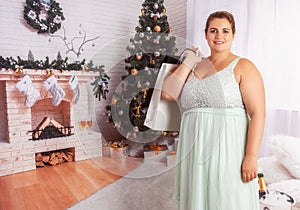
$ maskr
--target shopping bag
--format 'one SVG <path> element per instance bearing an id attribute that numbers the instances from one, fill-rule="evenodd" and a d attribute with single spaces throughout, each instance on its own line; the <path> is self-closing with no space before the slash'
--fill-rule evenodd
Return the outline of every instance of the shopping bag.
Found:
<path id="1" fill-rule="evenodd" d="M 179 107 L 176 101 L 168 101 L 161 97 L 161 91 L 163 83 L 166 77 L 172 73 L 178 66 L 178 64 L 163 63 L 158 74 L 155 86 L 153 92 L 144 123 L 144 125 L 154 130 L 161 131 L 179 131 L 180 128 L 181 114 Z"/>

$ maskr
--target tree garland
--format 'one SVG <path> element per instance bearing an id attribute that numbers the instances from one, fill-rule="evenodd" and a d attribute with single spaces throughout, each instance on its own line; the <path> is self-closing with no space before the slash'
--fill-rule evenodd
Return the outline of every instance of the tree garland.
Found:
<path id="1" fill-rule="evenodd" d="M 48 33 L 52 34 L 61 28 L 61 22 L 66 19 L 65 18 L 63 14 L 62 10 L 59 5 L 55 0 L 26 0 L 26 4 L 24 8 L 24 18 L 31 27 L 38 30 L 37 33 Z"/>

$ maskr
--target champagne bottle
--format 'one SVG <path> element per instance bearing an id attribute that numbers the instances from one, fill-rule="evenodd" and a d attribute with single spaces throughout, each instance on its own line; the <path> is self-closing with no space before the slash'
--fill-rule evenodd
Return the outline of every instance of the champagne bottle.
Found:
<path id="1" fill-rule="evenodd" d="M 258 176 L 259 190 L 259 199 L 264 198 L 265 198 L 266 194 L 268 194 L 269 193 L 267 187 L 266 183 L 264 179 L 264 174 L 260 172 L 259 174 L 258 172 Z"/>

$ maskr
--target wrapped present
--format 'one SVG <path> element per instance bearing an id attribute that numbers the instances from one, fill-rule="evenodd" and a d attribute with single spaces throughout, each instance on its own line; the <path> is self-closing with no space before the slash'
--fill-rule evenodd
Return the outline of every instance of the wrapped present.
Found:
<path id="1" fill-rule="evenodd" d="M 105 157 L 110 157 L 114 159 L 121 159 L 127 156 L 128 150 L 128 145 L 121 141 L 115 141 L 113 142 L 111 141 L 103 145 L 102 148 L 102 155 Z"/>
<path id="2" fill-rule="evenodd" d="M 166 164 L 167 162 L 167 155 L 169 151 L 167 145 L 145 145 L 144 148 L 144 162 L 151 161 L 157 162 L 161 162 Z"/>

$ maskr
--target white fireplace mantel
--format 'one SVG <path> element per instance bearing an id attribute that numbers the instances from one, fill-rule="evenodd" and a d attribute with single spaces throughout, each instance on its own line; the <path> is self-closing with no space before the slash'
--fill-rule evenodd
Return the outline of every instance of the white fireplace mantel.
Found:
<path id="1" fill-rule="evenodd" d="M 16 71 L 11 69 L 0 69 L 0 81 L 13 80 L 18 80 L 24 76 L 25 75 L 29 75 L 33 81 L 36 80 L 45 80 L 50 75 L 47 75 L 47 70 L 43 69 L 36 70 L 34 69 L 22 69 L 22 73 L 16 73 Z M 68 81 L 73 74 L 74 74 L 78 77 L 79 81 L 88 80 L 89 80 L 94 77 L 99 73 L 92 71 L 88 71 L 68 70 L 51 70 L 54 75 L 56 76 L 57 80 Z"/>

